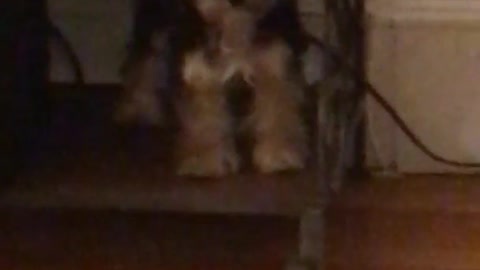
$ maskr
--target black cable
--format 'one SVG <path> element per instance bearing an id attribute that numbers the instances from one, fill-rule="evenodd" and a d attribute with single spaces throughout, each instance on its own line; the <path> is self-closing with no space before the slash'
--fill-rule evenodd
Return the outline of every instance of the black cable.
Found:
<path id="1" fill-rule="evenodd" d="M 379 92 L 368 80 L 362 78 L 355 69 L 345 62 L 340 55 L 336 53 L 336 50 L 328 45 L 320 39 L 312 35 L 305 33 L 307 41 L 316 45 L 336 63 L 338 64 L 353 77 L 356 82 L 365 88 L 366 92 L 372 96 L 375 101 L 379 103 L 413 144 L 421 150 L 422 152 L 435 161 L 448 165 L 457 167 L 476 168 L 480 168 L 480 163 L 468 162 L 462 162 L 445 158 L 431 150 L 408 126 L 398 113 L 393 107 Z M 363 95 L 363 91 L 360 91 Z"/>
<path id="2" fill-rule="evenodd" d="M 58 42 L 58 43 L 64 51 L 72 67 L 74 73 L 76 86 L 80 87 L 85 84 L 85 78 L 81 63 L 73 48 L 73 47 L 61 30 L 49 20 L 48 23 L 48 33 L 51 38 Z"/>

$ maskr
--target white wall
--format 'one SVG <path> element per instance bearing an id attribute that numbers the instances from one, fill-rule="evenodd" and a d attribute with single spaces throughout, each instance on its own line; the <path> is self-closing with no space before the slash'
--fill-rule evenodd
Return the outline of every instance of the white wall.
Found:
<path id="1" fill-rule="evenodd" d="M 88 83 L 112 83 L 119 82 L 118 68 L 125 55 L 125 48 L 131 24 L 130 0 L 48 0 L 50 14 L 55 24 L 59 26 L 63 32 L 72 43 L 75 51 L 78 54 L 84 68 L 86 79 Z M 51 77 L 53 81 L 67 82 L 72 80 L 72 73 L 69 64 L 55 46 L 52 46 L 52 58 Z"/>
<path id="2" fill-rule="evenodd" d="M 480 113 L 480 1 L 466 0 L 371 0 L 369 4 L 370 21 L 369 34 L 369 76 L 382 92 L 394 105 L 408 124 L 422 139 L 427 145 L 443 156 L 460 161 L 480 162 L 480 126 L 476 118 Z M 437 163 L 428 158 L 415 147 L 408 140 L 378 108 L 375 104 L 370 103 L 369 108 L 375 136 L 380 154 L 387 163 L 396 163 L 400 172 L 469 172 L 469 170 L 455 168 Z M 379 163 L 370 150 L 370 164 Z"/>
<path id="3" fill-rule="evenodd" d="M 118 68 L 125 54 L 125 47 L 131 25 L 131 0 L 48 0 L 50 13 L 53 20 L 62 30 L 67 37 L 73 44 L 75 50 L 80 58 L 86 74 L 87 83 L 119 83 Z M 52 46 L 53 60 L 51 70 L 51 80 L 59 82 L 67 82 L 72 80 L 72 73 L 68 62 L 56 48 Z M 312 15 L 304 19 L 310 31 L 316 34 L 321 33 L 321 18 L 312 14 L 320 11 L 321 1 L 311 0 L 299 0 L 300 9 Z"/>

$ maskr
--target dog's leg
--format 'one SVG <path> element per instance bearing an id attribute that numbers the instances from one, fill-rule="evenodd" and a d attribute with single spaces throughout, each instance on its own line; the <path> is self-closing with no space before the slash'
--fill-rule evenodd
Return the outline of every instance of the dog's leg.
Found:
<path id="1" fill-rule="evenodd" d="M 302 115 L 303 91 L 301 81 L 289 72 L 292 54 L 288 47 L 282 43 L 278 42 L 254 52 L 252 63 L 252 73 L 250 80 L 253 86 L 255 94 L 252 118 L 253 130 L 255 141 L 255 145 L 253 153 L 253 163 L 262 172 L 270 172 L 299 169 L 304 168 L 306 160 L 307 151 L 306 146 L 307 142 L 306 129 Z"/>
<path id="2" fill-rule="evenodd" d="M 155 125 L 162 124 L 164 120 L 164 116 L 161 107 L 157 92 L 157 87 L 156 80 L 158 73 L 157 62 L 161 60 L 152 52 L 136 60 L 126 71 L 123 84 L 124 92 L 114 116 L 115 121 L 121 123 L 129 123 L 139 121 Z"/>
<path id="3" fill-rule="evenodd" d="M 226 94 L 223 90 L 220 77 L 215 69 L 207 62 L 202 52 L 198 51 L 186 56 L 182 72 L 184 85 L 179 103 L 177 105 L 181 128 L 179 136 L 178 154 L 179 162 L 178 173 L 182 175 L 199 176 L 220 176 L 237 171 L 239 165 L 237 154 L 234 148 L 232 124 L 232 120 L 227 107 Z"/>
<path id="4" fill-rule="evenodd" d="M 165 65 L 165 51 L 167 44 L 167 34 L 164 32 L 154 32 L 152 35 L 149 48 L 145 48 L 142 53 L 133 53 L 128 57 L 126 62 L 122 68 L 123 82 L 123 91 L 120 102 L 115 110 L 114 121 L 121 123 L 129 123 L 139 121 L 154 125 L 159 125 L 164 124 L 165 118 L 165 113 L 158 93 L 159 87 L 159 78 L 165 75 L 161 65 Z"/>

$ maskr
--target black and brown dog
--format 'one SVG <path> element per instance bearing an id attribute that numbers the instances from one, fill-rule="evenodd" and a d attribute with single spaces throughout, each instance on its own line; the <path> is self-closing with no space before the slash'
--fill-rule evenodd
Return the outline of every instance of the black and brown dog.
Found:
<path id="1" fill-rule="evenodd" d="M 252 140 L 251 162 L 260 172 L 271 172 L 301 169 L 305 166 L 307 155 L 307 133 L 302 113 L 304 102 L 304 87 L 299 56 L 306 46 L 302 38 L 303 32 L 296 4 L 293 0 L 260 1 L 250 0 L 237 1 L 219 0 L 181 0 L 169 20 L 164 20 L 163 25 L 152 31 L 148 43 L 125 70 L 125 99 L 118 111 L 119 119 L 127 120 L 140 114 L 152 121 L 162 120 L 162 108 L 155 98 L 158 56 L 166 45 L 169 49 L 168 57 L 170 75 L 168 84 L 174 95 L 164 95 L 173 105 L 179 129 L 175 151 L 177 160 L 177 172 L 182 175 L 205 176 L 220 176 L 237 172 L 241 166 L 241 159 L 235 141 L 238 131 L 246 132 Z M 242 85 L 249 90 L 251 97 L 246 116 L 240 121 L 235 121 L 229 98 L 232 85 Z"/>

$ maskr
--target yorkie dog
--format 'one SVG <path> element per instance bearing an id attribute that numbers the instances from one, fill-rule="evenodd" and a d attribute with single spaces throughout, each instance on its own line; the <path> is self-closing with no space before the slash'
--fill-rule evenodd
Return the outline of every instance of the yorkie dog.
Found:
<path id="1" fill-rule="evenodd" d="M 176 89 L 175 110 L 179 126 L 175 155 L 177 162 L 177 172 L 182 175 L 197 176 L 221 176 L 237 172 L 242 164 L 236 141 L 238 125 L 232 112 L 229 97 L 229 84 L 238 77 L 252 94 L 248 115 L 240 122 L 242 129 L 251 137 L 253 144 L 251 161 L 256 169 L 266 173 L 289 170 L 298 170 L 305 167 L 307 156 L 307 133 L 303 115 L 304 95 L 304 84 L 300 69 L 297 65 L 297 52 L 283 35 L 282 31 L 271 27 L 283 19 L 272 16 L 266 19 L 272 8 L 271 1 L 260 1 L 246 0 L 242 3 L 226 0 L 190 0 L 189 4 L 195 14 L 186 20 L 193 24 L 195 31 L 191 31 L 178 27 L 192 43 L 179 49 L 177 72 L 179 82 Z M 119 114 L 123 119 L 142 114 L 147 120 L 156 121 L 161 115 L 155 100 L 151 98 L 155 88 L 155 49 L 132 65 L 126 76 L 125 86 L 129 95 Z"/>
<path id="2" fill-rule="evenodd" d="M 236 7 L 226 0 L 194 0 L 194 4 L 206 25 L 208 41 L 214 44 L 214 52 L 207 46 L 199 46 L 185 53 L 181 67 L 183 99 L 178 103 L 181 127 L 178 152 L 179 162 L 178 172 L 186 175 L 209 176 L 219 176 L 235 172 L 239 169 L 240 159 L 234 141 L 235 130 L 228 106 L 226 83 L 238 74 L 253 92 L 252 108 L 245 124 L 254 141 L 252 160 L 255 167 L 262 172 L 271 172 L 304 168 L 307 154 L 307 138 L 302 116 L 303 92 L 303 83 L 294 68 L 294 52 L 280 36 L 257 29 L 257 22 L 262 15 L 257 8 L 251 8 L 247 3 Z"/>

